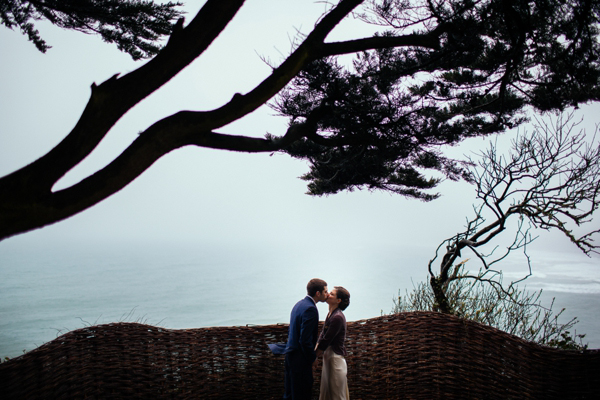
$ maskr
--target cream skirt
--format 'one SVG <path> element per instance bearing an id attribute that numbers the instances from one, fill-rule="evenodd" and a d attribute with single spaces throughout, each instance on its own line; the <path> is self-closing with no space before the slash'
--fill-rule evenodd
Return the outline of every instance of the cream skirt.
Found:
<path id="1" fill-rule="evenodd" d="M 347 382 L 347 365 L 344 357 L 333 352 L 332 348 L 328 347 L 323 355 L 323 365 L 321 377 L 320 393 L 319 400 L 349 400 L 349 394 Z"/>

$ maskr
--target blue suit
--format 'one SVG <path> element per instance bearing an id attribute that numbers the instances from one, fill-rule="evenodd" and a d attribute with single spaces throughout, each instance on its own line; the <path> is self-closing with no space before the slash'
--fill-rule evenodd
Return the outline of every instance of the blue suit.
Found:
<path id="1" fill-rule="evenodd" d="M 307 296 L 295 305 L 291 313 L 288 337 L 288 341 L 285 348 L 285 388 L 284 399 L 302 400 L 311 398 L 313 381 L 312 368 L 312 364 L 316 358 L 315 346 L 318 336 L 318 322 L 319 320 L 318 311 L 314 301 L 310 296 Z"/>

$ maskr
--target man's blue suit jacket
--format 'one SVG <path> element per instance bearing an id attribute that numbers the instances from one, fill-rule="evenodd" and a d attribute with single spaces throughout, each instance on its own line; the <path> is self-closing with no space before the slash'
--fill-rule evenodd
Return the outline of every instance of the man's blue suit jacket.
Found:
<path id="1" fill-rule="evenodd" d="M 311 296 L 307 296 L 295 305 L 291 313 L 289 329 L 288 340 L 284 353 L 290 353 L 297 350 L 301 351 L 304 356 L 311 364 L 316 358 L 315 348 L 318 335 L 318 323 L 319 319 L 318 310 Z"/>

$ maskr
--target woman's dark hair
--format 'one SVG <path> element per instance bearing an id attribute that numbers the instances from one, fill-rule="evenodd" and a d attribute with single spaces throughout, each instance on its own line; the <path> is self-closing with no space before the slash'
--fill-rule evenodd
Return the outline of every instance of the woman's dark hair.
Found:
<path id="1" fill-rule="evenodd" d="M 312 297 L 314 297 L 318 291 L 322 293 L 327 285 L 327 284 L 324 280 L 316 278 L 314 278 L 309 281 L 307 285 L 307 294 Z"/>
<path id="2" fill-rule="evenodd" d="M 338 307 L 339 307 L 342 311 L 346 309 L 350 303 L 350 293 L 344 288 L 340 286 L 335 286 L 334 288 L 336 291 L 337 298 L 341 300 L 341 301 Z"/>

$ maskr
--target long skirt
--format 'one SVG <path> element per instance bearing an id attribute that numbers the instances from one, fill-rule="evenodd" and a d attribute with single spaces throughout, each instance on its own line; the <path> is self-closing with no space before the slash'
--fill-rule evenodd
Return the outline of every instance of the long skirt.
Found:
<path id="1" fill-rule="evenodd" d="M 323 355 L 323 365 L 321 377 L 319 400 L 349 400 L 349 394 L 347 380 L 347 364 L 344 357 L 333 352 L 332 348 L 328 347 Z"/>

